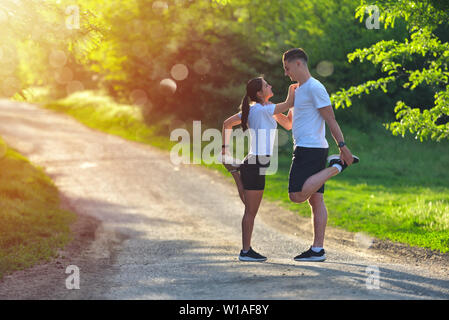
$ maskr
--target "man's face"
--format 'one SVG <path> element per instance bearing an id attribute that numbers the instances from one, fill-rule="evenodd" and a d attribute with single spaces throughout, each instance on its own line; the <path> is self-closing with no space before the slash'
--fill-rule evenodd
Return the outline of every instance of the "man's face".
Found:
<path id="1" fill-rule="evenodd" d="M 284 68 L 284 72 L 285 76 L 289 76 L 292 81 L 298 81 L 298 75 L 300 63 L 300 61 L 298 60 L 285 61 L 284 59 L 283 64 Z"/>

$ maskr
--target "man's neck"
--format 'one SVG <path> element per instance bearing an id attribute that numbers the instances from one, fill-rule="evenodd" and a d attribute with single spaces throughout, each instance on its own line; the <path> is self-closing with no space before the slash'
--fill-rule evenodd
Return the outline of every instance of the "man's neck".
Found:
<path id="1" fill-rule="evenodd" d="M 300 74 L 299 73 L 299 77 L 298 81 L 300 85 L 304 84 L 311 76 L 310 72 L 308 71 L 310 70 L 306 70 L 306 71 Z"/>

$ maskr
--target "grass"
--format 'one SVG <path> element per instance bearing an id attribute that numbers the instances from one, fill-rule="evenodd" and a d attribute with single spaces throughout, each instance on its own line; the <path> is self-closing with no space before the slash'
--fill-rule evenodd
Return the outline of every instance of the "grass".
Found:
<path id="1" fill-rule="evenodd" d="M 411 138 L 394 137 L 380 125 L 367 133 L 342 125 L 345 138 L 352 151 L 361 158 L 361 162 L 346 170 L 343 174 L 332 179 L 326 185 L 325 197 L 329 215 L 329 224 L 354 232 L 364 232 L 380 239 L 387 239 L 416 246 L 429 248 L 443 252 L 449 252 L 449 173 L 445 166 L 449 163 L 449 144 L 431 142 L 421 143 Z M 304 216 L 310 216 L 309 205 L 295 205 L 290 202 L 285 190 L 288 179 L 288 165 L 291 159 L 283 159 L 284 163 L 277 175 L 269 176 L 267 182 L 267 197 L 273 200 L 281 200 L 284 206 Z M 330 153 L 338 153 L 337 148 L 332 145 Z"/>
<path id="2" fill-rule="evenodd" d="M 73 213 L 60 209 L 60 204 L 58 191 L 49 177 L 45 175 L 42 169 L 34 166 L 23 156 L 5 144 L 0 137 L 0 280 L 6 273 L 27 268 L 37 263 L 46 261 L 57 254 L 57 249 L 62 247 L 71 240 L 69 225 L 77 218 Z"/>
<path id="3" fill-rule="evenodd" d="M 364 232 L 380 239 L 387 239 L 415 246 L 424 247 L 449 253 L 449 172 L 446 167 L 449 162 L 449 143 L 420 142 L 412 138 L 394 137 L 380 125 L 372 125 L 366 130 L 353 128 L 349 125 L 340 124 L 350 149 L 361 158 L 361 163 L 353 166 L 327 183 L 325 197 L 328 210 L 328 224 L 340 227 L 352 232 Z M 177 142 L 169 141 L 168 136 L 158 135 L 158 127 L 148 127 L 144 125 L 137 107 L 120 105 L 105 97 L 92 92 L 79 92 L 65 99 L 46 104 L 45 107 L 69 114 L 88 126 L 132 140 L 150 144 L 169 151 Z M 289 201 L 287 193 L 288 173 L 292 155 L 284 150 L 279 157 L 279 168 L 277 174 L 268 176 L 265 197 L 270 200 L 279 201 L 288 209 L 303 216 L 311 216 L 308 204 L 294 204 Z M 328 140 L 331 145 L 330 154 L 338 152 L 329 133 Z M 229 176 L 221 165 L 206 165 L 217 170 Z"/>

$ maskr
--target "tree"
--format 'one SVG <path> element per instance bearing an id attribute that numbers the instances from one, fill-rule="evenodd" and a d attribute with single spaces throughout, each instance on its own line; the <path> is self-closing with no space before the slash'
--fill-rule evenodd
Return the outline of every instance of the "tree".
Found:
<path id="1" fill-rule="evenodd" d="M 91 22 L 95 21 L 88 10 L 81 10 L 69 0 L 24 0 L 20 1 L 10 0 L 5 0 L 0 3 L 0 95 L 11 97 L 21 95 L 24 99 L 22 91 L 33 86 L 46 86 L 50 88 L 55 96 L 64 96 L 69 91 L 79 87 L 88 88 L 91 75 L 83 65 L 82 57 L 88 49 L 98 43 L 100 29 Z"/>
<path id="2" fill-rule="evenodd" d="M 385 28 L 394 27 L 396 19 L 402 19 L 406 21 L 410 36 L 402 42 L 393 40 L 387 41 L 380 41 L 368 48 L 358 49 L 348 55 L 348 61 L 352 62 L 357 59 L 361 62 L 366 60 L 381 68 L 384 76 L 376 80 L 370 80 L 356 86 L 341 90 L 330 96 L 336 108 L 352 106 L 351 97 L 359 97 L 364 94 L 370 94 L 376 89 L 381 89 L 387 94 L 389 84 L 398 83 L 405 89 L 412 91 L 419 86 L 428 86 L 434 93 L 434 103 L 430 106 L 421 106 L 413 108 L 402 101 L 397 101 L 394 110 L 397 121 L 386 124 L 387 128 L 395 135 L 401 134 L 403 136 L 409 131 L 422 141 L 429 138 L 438 141 L 449 138 L 449 124 L 447 120 L 449 113 L 449 87 L 448 83 L 449 43 L 441 41 L 434 31 L 441 27 L 446 27 L 449 16 L 449 3 L 445 1 L 431 0 L 426 1 L 420 0 L 411 1 L 401 0 L 383 0 L 371 1 L 361 0 L 361 4 L 357 9 L 355 15 L 362 22 L 366 13 L 370 13 L 371 19 L 375 9 L 378 14 L 379 22 L 383 22 Z"/>

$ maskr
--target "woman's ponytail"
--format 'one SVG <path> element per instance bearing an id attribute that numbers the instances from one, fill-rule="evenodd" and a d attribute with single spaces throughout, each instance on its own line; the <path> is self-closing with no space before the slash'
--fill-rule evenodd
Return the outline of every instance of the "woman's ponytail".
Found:
<path id="1" fill-rule="evenodd" d="M 242 100 L 240 108 L 241 108 L 242 115 L 241 116 L 241 124 L 243 131 L 246 131 L 248 127 L 247 123 L 248 119 L 250 106 L 249 103 L 249 98 L 247 94 L 246 93 Z"/>
<path id="2" fill-rule="evenodd" d="M 250 108 L 250 101 L 258 102 L 262 103 L 256 93 L 262 90 L 263 80 L 262 76 L 257 78 L 254 78 L 248 81 L 246 88 L 246 93 L 242 100 L 240 107 L 242 113 L 241 118 L 241 124 L 243 131 L 246 131 L 248 127 L 248 119 Z"/>

